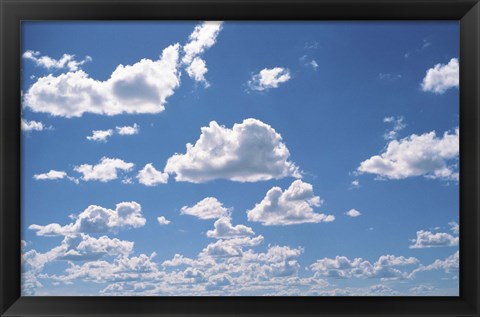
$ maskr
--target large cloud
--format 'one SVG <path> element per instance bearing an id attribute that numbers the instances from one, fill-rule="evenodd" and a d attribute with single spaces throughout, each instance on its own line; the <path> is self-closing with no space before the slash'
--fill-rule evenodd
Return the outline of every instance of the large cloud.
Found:
<path id="1" fill-rule="evenodd" d="M 201 219 L 215 219 L 230 215 L 231 208 L 227 208 L 223 206 L 223 204 L 213 197 L 207 197 L 190 207 L 188 206 L 183 206 L 181 209 L 181 214 L 191 215 L 197 217 Z"/>
<path id="2" fill-rule="evenodd" d="M 74 167 L 75 172 L 83 173 L 82 180 L 87 181 L 96 181 L 107 182 L 118 178 L 118 170 L 126 172 L 131 171 L 134 166 L 133 163 L 126 162 L 120 159 L 113 158 L 102 157 L 99 163 L 95 165 L 85 164 L 78 166 Z"/>
<path id="3" fill-rule="evenodd" d="M 321 201 L 319 196 L 315 196 L 312 185 L 301 181 L 297 180 L 291 184 L 289 188 L 284 191 L 278 187 L 271 188 L 267 193 L 264 199 L 253 208 L 247 212 L 248 220 L 262 223 L 264 225 L 289 225 L 305 223 L 329 222 L 334 221 L 335 217 L 331 215 L 319 214 L 314 212 L 313 208 L 321 205 Z"/>
<path id="4" fill-rule="evenodd" d="M 115 69 L 107 80 L 103 81 L 95 80 L 82 70 L 69 72 L 55 76 L 51 74 L 38 79 L 28 90 L 24 99 L 24 105 L 35 112 L 43 112 L 54 116 L 71 117 L 79 117 L 86 113 L 90 113 L 106 115 L 115 115 L 125 113 L 158 113 L 163 111 L 167 98 L 171 96 L 180 83 L 180 74 L 178 70 L 179 54 L 179 45 L 175 44 L 166 48 L 158 60 L 143 59 L 135 64 L 126 66 L 120 65 Z"/>
<path id="5" fill-rule="evenodd" d="M 288 176 L 301 177 L 298 167 L 288 160 L 290 155 L 289 151 L 282 141 L 282 137 L 270 126 L 256 119 L 245 119 L 241 124 L 235 124 L 231 130 L 214 121 L 210 122 L 209 126 L 201 128 L 201 135 L 194 145 L 187 143 L 185 154 L 176 154 L 169 158 L 165 167 L 165 173 L 174 174 L 177 181 L 186 181 L 194 183 L 201 183 L 217 179 L 226 179 L 241 182 L 252 182 L 283 178 Z"/>
<path id="6" fill-rule="evenodd" d="M 425 76 L 421 85 L 423 91 L 432 92 L 436 94 L 441 94 L 445 93 L 448 89 L 459 86 L 459 64 L 458 59 L 452 58 L 448 64 L 438 64 L 426 71 L 426 76 Z"/>
<path id="7" fill-rule="evenodd" d="M 448 165 L 449 161 L 457 159 L 459 154 L 459 129 L 457 128 L 454 133 L 445 132 L 442 137 L 437 137 L 434 131 L 420 135 L 412 135 L 406 138 L 389 142 L 385 150 L 382 154 L 373 156 L 360 164 L 358 171 L 362 173 L 372 173 L 390 179 L 402 179 L 415 176 L 424 176 L 429 178 L 452 179 L 458 179 L 458 173 L 455 163 Z"/>
<path id="8" fill-rule="evenodd" d="M 140 204 L 133 202 L 122 202 L 116 205 L 116 209 L 114 210 L 95 205 L 91 205 L 77 216 L 75 222 L 64 226 L 54 223 L 43 226 L 35 224 L 30 225 L 28 229 L 35 230 L 38 236 L 48 236 L 67 235 L 77 233 L 97 233 L 116 232 L 121 229 L 134 228 L 138 228 L 144 226 L 146 221 L 141 212 L 141 208 Z"/>

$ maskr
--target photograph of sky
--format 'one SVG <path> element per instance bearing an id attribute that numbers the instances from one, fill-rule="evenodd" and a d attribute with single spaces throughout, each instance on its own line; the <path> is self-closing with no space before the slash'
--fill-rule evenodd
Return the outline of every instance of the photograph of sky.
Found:
<path id="1" fill-rule="evenodd" d="M 459 26 L 456 21 L 404 22 L 213 22 L 191 21 L 124 22 L 31 22 L 22 23 L 22 121 L 22 296 L 459 296 L 459 243 Z"/>

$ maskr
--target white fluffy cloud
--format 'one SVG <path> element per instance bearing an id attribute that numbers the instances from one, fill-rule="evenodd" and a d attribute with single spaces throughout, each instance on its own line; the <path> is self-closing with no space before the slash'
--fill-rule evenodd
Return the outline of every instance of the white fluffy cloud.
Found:
<path id="1" fill-rule="evenodd" d="M 41 174 L 35 174 L 33 177 L 34 179 L 39 180 L 53 180 L 62 179 L 67 177 L 67 173 L 63 171 L 50 170 L 49 172 Z"/>
<path id="2" fill-rule="evenodd" d="M 160 171 L 156 170 L 154 166 L 150 163 L 149 163 L 145 165 L 143 169 L 138 172 L 137 176 L 136 176 L 140 183 L 146 186 L 155 186 L 159 184 L 166 184 L 168 181 L 169 176 L 167 173 L 163 173 Z"/>
<path id="3" fill-rule="evenodd" d="M 222 239 L 208 245 L 202 250 L 201 255 L 205 256 L 206 255 L 214 257 L 234 257 L 242 255 L 244 248 L 256 246 L 262 243 L 264 240 L 263 236 L 259 235 L 259 236 L 251 238 L 252 237 L 243 237 L 227 239 Z"/>
<path id="4" fill-rule="evenodd" d="M 36 180 L 52 180 L 67 179 L 73 182 L 78 184 L 79 180 L 75 178 L 67 175 L 67 173 L 63 171 L 50 170 L 50 171 L 46 173 L 36 174 L 32 177 Z"/>
<path id="5" fill-rule="evenodd" d="M 314 212 L 312 208 L 321 206 L 321 201 L 319 196 L 315 196 L 312 185 L 296 179 L 283 193 L 280 187 L 272 187 L 267 193 L 264 199 L 251 210 L 247 211 L 248 220 L 262 223 L 264 225 L 289 225 L 305 223 L 329 222 L 334 221 L 335 217 L 331 215 L 319 214 Z"/>
<path id="6" fill-rule="evenodd" d="M 100 142 L 106 142 L 108 138 L 109 137 L 113 135 L 113 130 L 111 129 L 107 129 L 109 130 L 93 130 L 91 136 L 87 136 L 86 139 L 93 141 Z"/>
<path id="7" fill-rule="evenodd" d="M 248 81 L 248 85 L 251 90 L 261 91 L 266 90 L 273 88 L 277 88 L 281 84 L 287 82 L 291 78 L 289 69 L 284 68 L 280 67 L 276 67 L 268 70 L 267 68 L 261 70 L 258 74 L 253 75 L 252 80 Z"/>
<path id="8" fill-rule="evenodd" d="M 117 125 L 116 130 L 117 134 L 122 135 L 133 135 L 138 134 L 139 130 L 139 124 L 138 126 L 135 122 L 133 126 L 126 126 L 118 127 Z"/>
<path id="9" fill-rule="evenodd" d="M 192 33 L 189 37 L 189 42 L 182 48 L 185 54 L 183 58 L 182 57 L 182 62 L 186 64 L 190 64 L 194 58 L 201 54 L 207 49 L 211 47 L 216 43 L 216 39 L 220 31 L 221 31 L 223 22 L 219 21 L 206 21 L 199 25 L 197 25 Z"/>
<path id="10" fill-rule="evenodd" d="M 36 231 L 37 236 L 51 236 L 66 235 L 78 233 L 96 233 L 117 232 L 121 229 L 136 228 L 144 226 L 146 221 L 141 212 L 141 205 L 133 201 L 131 202 L 122 202 L 116 205 L 116 209 L 114 210 L 95 205 L 91 205 L 75 217 L 75 222 L 64 226 L 54 223 L 43 226 L 35 224 L 30 225 L 28 229 Z"/>
<path id="11" fill-rule="evenodd" d="M 426 266 L 422 265 L 413 271 L 410 275 L 410 277 L 414 277 L 417 274 L 421 272 L 435 270 L 443 270 L 447 273 L 457 273 L 459 269 L 459 251 L 457 251 L 452 255 L 443 260 L 439 259 L 436 260 L 432 263 Z"/>
<path id="12" fill-rule="evenodd" d="M 449 224 L 451 228 L 450 228 L 453 232 L 453 233 L 458 235 L 460 230 L 459 225 L 457 222 L 453 221 L 451 222 L 449 222 Z"/>
<path id="13" fill-rule="evenodd" d="M 398 267 L 419 264 L 419 261 L 413 257 L 406 258 L 402 256 L 398 257 L 391 255 L 380 256 L 374 264 L 361 258 L 356 258 L 351 260 L 344 256 L 338 256 L 334 258 L 325 258 L 317 261 L 309 267 L 318 276 L 334 278 L 380 278 L 389 279 L 408 278 L 409 274 L 405 271 L 401 271 Z"/>
<path id="14" fill-rule="evenodd" d="M 354 209 L 351 209 L 345 213 L 348 216 L 353 217 L 357 217 L 361 215 L 361 214 L 358 210 Z"/>
<path id="15" fill-rule="evenodd" d="M 203 82 L 206 87 L 210 86 L 208 82 L 205 78 L 205 75 L 208 71 L 205 61 L 199 57 L 205 50 L 213 46 L 216 42 L 217 37 L 222 28 L 223 22 L 217 21 L 207 21 L 195 27 L 195 28 L 189 38 L 189 42 L 183 47 L 184 55 L 182 59 L 182 62 L 189 77 L 198 82 Z"/>
<path id="16" fill-rule="evenodd" d="M 415 176 L 423 176 L 436 179 L 449 179 L 458 180 L 458 172 L 455 162 L 448 166 L 449 161 L 457 159 L 459 154 L 459 130 L 457 127 L 454 133 L 445 132 L 443 137 L 437 137 L 434 131 L 420 135 L 412 135 L 406 138 L 389 142 L 385 150 L 382 154 L 374 156 L 362 162 L 358 168 L 358 172 L 363 173 L 372 173 L 390 179 L 402 179 Z"/>
<path id="17" fill-rule="evenodd" d="M 429 231 L 420 230 L 416 232 L 416 238 L 411 240 L 414 243 L 408 247 L 414 249 L 423 248 L 440 247 L 453 246 L 457 246 L 459 242 L 459 236 L 456 237 L 448 233 L 436 232 L 438 233 L 433 233 Z"/>
<path id="18" fill-rule="evenodd" d="M 432 92 L 436 94 L 441 94 L 445 93 L 448 89 L 459 86 L 459 64 L 458 59 L 452 58 L 448 64 L 437 64 L 432 68 L 427 71 L 425 76 L 421 85 L 422 90 L 425 91 Z"/>
<path id="19" fill-rule="evenodd" d="M 158 219 L 157 220 L 160 225 L 167 225 L 171 223 L 171 221 L 167 220 L 164 216 L 160 216 L 156 218 Z"/>
<path id="20" fill-rule="evenodd" d="M 55 76 L 51 74 L 40 78 L 29 88 L 24 99 L 24 105 L 35 112 L 43 112 L 54 116 L 71 117 L 79 117 L 86 113 L 109 115 L 115 115 L 125 113 L 158 113 L 163 111 L 167 98 L 171 96 L 180 83 L 180 74 L 178 70 L 179 50 L 179 44 L 166 47 L 158 60 L 143 59 L 135 64 L 126 66 L 120 65 L 115 69 L 107 80 L 103 81 L 95 80 L 82 70 L 73 71 Z"/>
<path id="21" fill-rule="evenodd" d="M 21 130 L 26 132 L 33 131 L 42 131 L 46 129 L 50 129 L 52 127 L 47 127 L 41 122 L 31 120 L 31 121 L 26 120 L 22 118 L 21 121 Z"/>
<path id="22" fill-rule="evenodd" d="M 214 224 L 214 230 L 209 230 L 206 235 L 211 238 L 222 239 L 227 239 L 243 237 L 255 234 L 252 228 L 242 225 L 238 225 L 234 226 L 231 224 L 231 220 L 228 216 L 223 216 L 217 220 Z"/>
<path id="23" fill-rule="evenodd" d="M 70 71 L 78 71 L 79 67 L 88 62 L 92 61 L 92 58 L 90 56 L 86 56 L 84 60 L 78 61 L 74 59 L 75 55 L 63 54 L 61 58 L 57 60 L 48 56 L 41 56 L 41 53 L 37 51 L 28 50 L 21 56 L 25 59 L 31 60 L 38 66 L 43 67 L 49 70 L 54 69 L 67 69 Z"/>
<path id="24" fill-rule="evenodd" d="M 134 167 L 134 163 L 129 163 L 117 158 L 113 158 L 102 157 L 99 163 L 95 165 L 83 164 L 79 166 L 74 167 L 75 172 L 83 173 L 82 180 L 87 181 L 97 181 L 106 182 L 117 179 L 119 170 L 126 172 L 130 171 Z"/>
<path id="25" fill-rule="evenodd" d="M 164 171 L 170 174 L 175 173 L 176 181 L 186 181 L 194 183 L 201 183 L 217 179 L 226 179 L 241 182 L 252 182 L 283 178 L 290 176 L 298 178 L 302 177 L 296 165 L 288 160 L 290 155 L 289 151 L 282 141 L 282 137 L 271 126 L 256 119 L 245 119 L 241 124 L 235 124 L 231 130 L 214 121 L 210 122 L 209 126 L 201 128 L 201 135 L 194 145 L 187 143 L 185 154 L 176 154 L 169 158 Z"/>
<path id="26" fill-rule="evenodd" d="M 207 197 L 202 200 L 196 204 L 190 207 L 184 205 L 181 209 L 181 214 L 191 215 L 197 217 L 201 219 L 215 219 L 230 215 L 231 208 L 223 207 L 223 204 L 213 197 Z"/>

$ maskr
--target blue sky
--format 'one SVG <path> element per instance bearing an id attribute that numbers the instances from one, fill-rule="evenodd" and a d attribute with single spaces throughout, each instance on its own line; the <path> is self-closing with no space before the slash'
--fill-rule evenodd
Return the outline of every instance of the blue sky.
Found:
<path id="1" fill-rule="evenodd" d="M 289 295 L 458 296 L 458 220 L 459 32 L 458 22 L 191 22 L 24 22 L 22 28 L 22 295 L 168 295 Z"/>

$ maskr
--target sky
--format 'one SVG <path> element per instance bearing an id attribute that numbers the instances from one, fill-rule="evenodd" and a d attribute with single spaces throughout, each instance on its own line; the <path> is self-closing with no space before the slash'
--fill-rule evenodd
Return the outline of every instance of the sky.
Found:
<path id="1" fill-rule="evenodd" d="M 145 22 L 29 22 L 22 23 L 22 296 L 344 296 L 458 296 L 459 246 L 459 171 L 459 26 L 457 21 L 377 22 L 214 22 L 193 21 Z"/>

